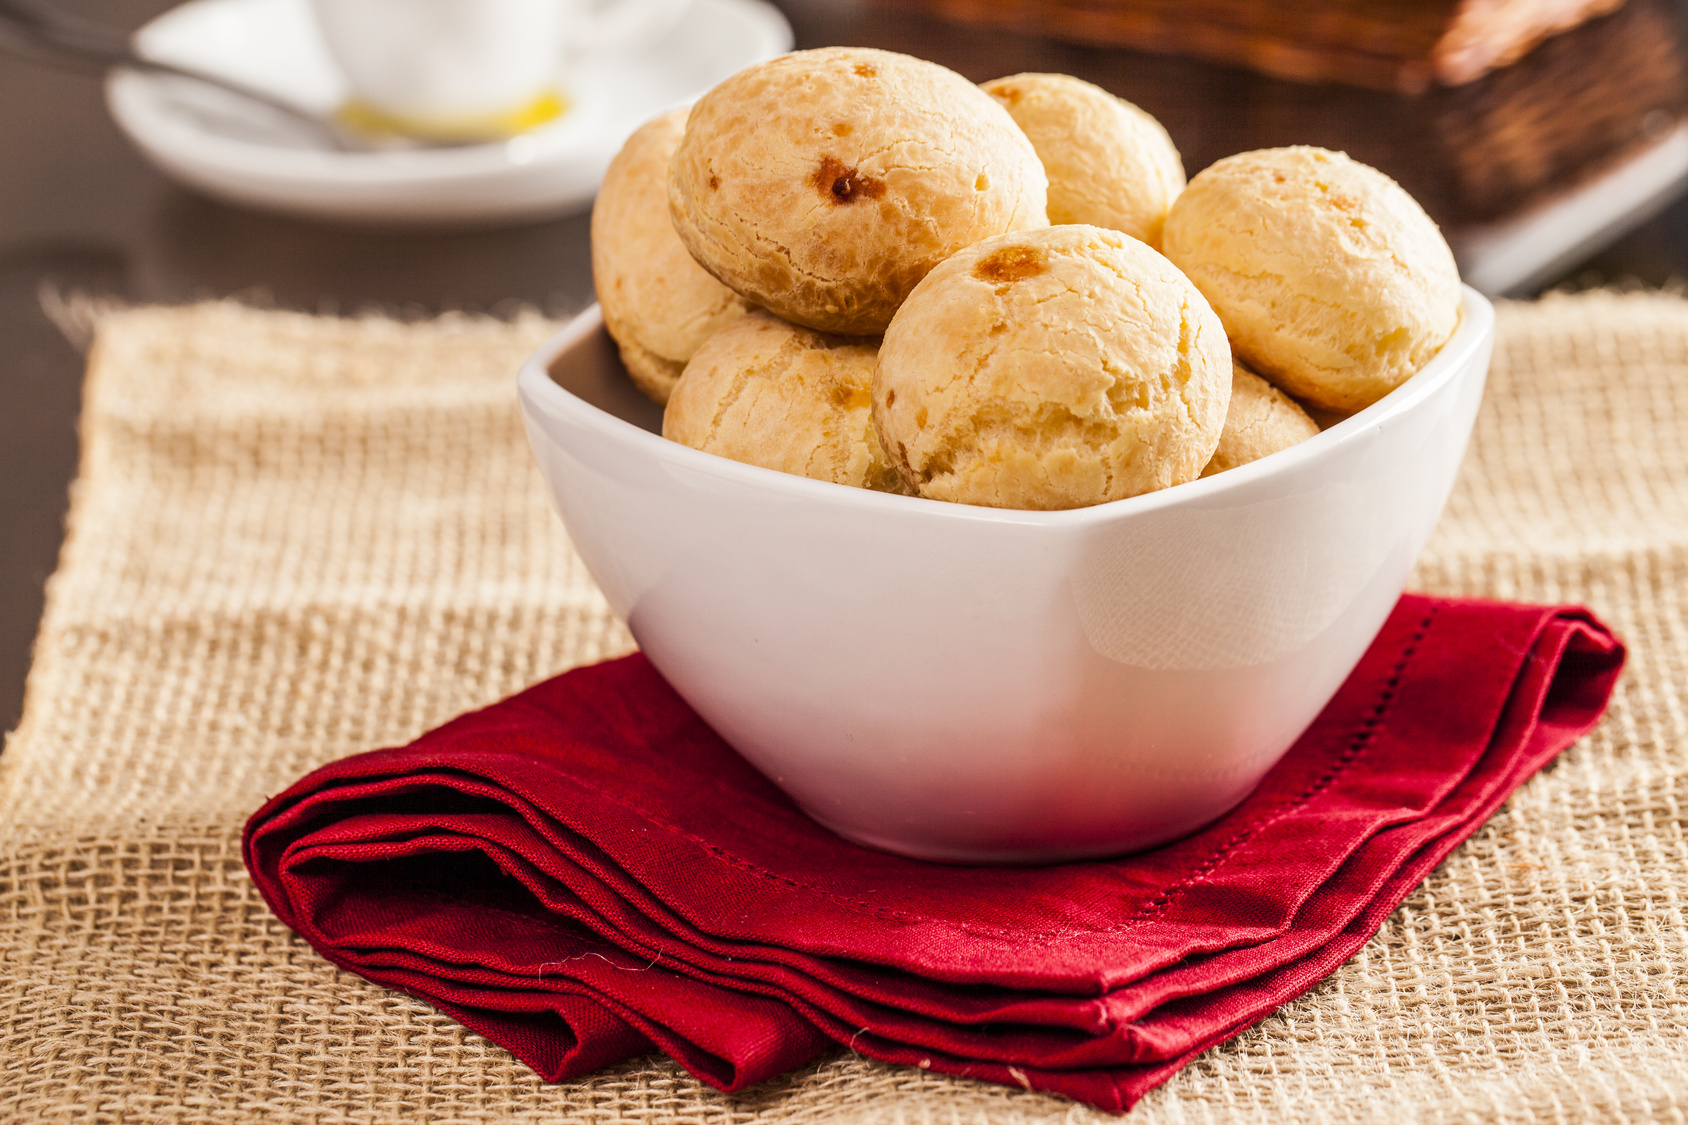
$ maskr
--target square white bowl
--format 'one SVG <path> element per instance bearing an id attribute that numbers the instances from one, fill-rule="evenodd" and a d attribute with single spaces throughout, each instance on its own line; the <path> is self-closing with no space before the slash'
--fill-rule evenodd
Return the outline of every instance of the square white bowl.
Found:
<path id="1" fill-rule="evenodd" d="M 1141 850 L 1191 832 L 1238 804 L 1315 718 L 1382 627 L 1448 498 L 1474 423 L 1493 347 L 1494 313 L 1488 301 L 1465 288 L 1459 330 L 1432 361 L 1384 400 L 1291 449 L 1219 475 L 1140 497 L 1060 513 L 992 509 L 870 492 L 745 465 L 661 439 L 660 414 L 627 380 L 595 306 L 567 325 L 523 366 L 517 383 L 530 443 L 574 545 L 652 663 L 715 730 L 822 823 L 856 841 L 921 858 L 967 863 L 1048 862 Z"/>

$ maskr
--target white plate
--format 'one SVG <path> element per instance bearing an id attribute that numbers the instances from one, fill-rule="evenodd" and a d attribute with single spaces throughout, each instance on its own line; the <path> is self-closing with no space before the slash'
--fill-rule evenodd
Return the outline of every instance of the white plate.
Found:
<path id="1" fill-rule="evenodd" d="M 233 203 L 321 218 L 392 223 L 465 223 L 533 220 L 586 209 L 609 162 L 633 129 L 662 109 L 690 101 L 738 70 L 791 49 L 791 29 L 779 12 L 761 0 L 695 0 L 684 16 L 656 40 L 574 61 L 561 80 L 572 107 L 558 122 L 507 142 L 466 147 L 347 153 L 320 147 L 217 91 L 183 79 L 118 70 L 107 79 L 107 103 L 119 125 L 155 165 L 188 187 Z M 306 0 L 191 0 L 141 28 L 135 41 L 141 54 L 239 81 L 324 115 L 343 102 L 346 89 L 316 31 Z"/>

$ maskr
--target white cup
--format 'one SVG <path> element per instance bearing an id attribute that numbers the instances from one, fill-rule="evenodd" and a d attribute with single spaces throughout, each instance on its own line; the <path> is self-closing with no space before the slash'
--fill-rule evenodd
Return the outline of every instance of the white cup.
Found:
<path id="1" fill-rule="evenodd" d="M 463 138 L 514 134 L 559 114 L 566 103 L 559 89 L 559 76 L 567 55 L 650 37 L 668 27 L 684 10 L 690 0 L 426 0 L 312 0 L 312 8 L 326 45 L 348 81 L 353 96 L 344 114 L 354 123 L 376 131 Z"/>

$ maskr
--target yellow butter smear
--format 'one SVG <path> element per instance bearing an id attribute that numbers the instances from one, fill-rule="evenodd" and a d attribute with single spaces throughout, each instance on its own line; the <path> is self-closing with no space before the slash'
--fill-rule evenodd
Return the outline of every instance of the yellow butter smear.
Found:
<path id="1" fill-rule="evenodd" d="M 516 109 L 492 115 L 447 115 L 413 116 L 392 114 L 355 99 L 348 101 L 335 112 L 336 121 L 351 129 L 373 137 L 404 137 L 445 142 L 506 139 L 533 130 L 562 116 L 570 108 L 567 99 L 555 89 L 543 93 Z"/>

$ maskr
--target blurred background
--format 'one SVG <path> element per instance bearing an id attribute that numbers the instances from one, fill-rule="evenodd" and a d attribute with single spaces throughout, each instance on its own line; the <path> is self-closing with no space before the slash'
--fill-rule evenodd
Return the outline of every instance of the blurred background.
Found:
<path id="1" fill-rule="evenodd" d="M 1099 84 L 1150 111 L 1169 129 L 1191 176 L 1217 158 L 1246 149 L 1298 143 L 1341 149 L 1400 180 L 1443 228 L 1469 282 L 1493 295 L 1530 296 L 1555 287 L 1673 284 L 1688 275 L 1688 78 L 1683 0 L 951 0 L 777 0 L 799 48 L 836 44 L 880 46 L 936 60 L 977 81 L 1022 71 L 1063 71 Z M 138 153 L 109 117 L 99 78 L 0 54 L 0 503 L 0 731 L 15 726 L 45 579 L 55 567 L 78 450 L 75 431 L 83 360 L 62 298 L 71 294 L 151 303 L 226 297 L 308 311 L 347 314 L 373 309 L 415 318 L 451 308 L 502 314 L 527 305 L 561 317 L 592 301 L 586 214 L 505 227 L 386 228 L 301 220 L 228 206 L 177 187 Z M 167 0 L 67 0 L 52 9 L 132 30 L 172 6 Z"/>

